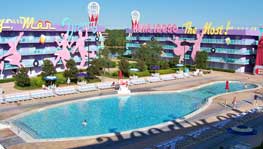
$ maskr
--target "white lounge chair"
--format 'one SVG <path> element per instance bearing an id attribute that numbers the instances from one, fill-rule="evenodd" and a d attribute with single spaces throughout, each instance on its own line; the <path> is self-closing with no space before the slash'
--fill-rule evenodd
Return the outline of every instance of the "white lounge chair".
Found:
<path id="1" fill-rule="evenodd" d="M 162 75 L 161 74 L 160 79 L 165 81 L 170 80 L 174 80 L 176 78 L 172 75 Z"/>
<path id="2" fill-rule="evenodd" d="M 73 87 L 64 87 L 62 88 L 57 88 L 55 89 L 55 93 L 58 95 L 64 95 L 77 93 L 76 89 Z"/>
<path id="3" fill-rule="evenodd" d="M 158 82 L 162 80 L 158 77 L 148 77 L 147 80 L 149 82 L 153 83 L 154 82 Z"/>
<path id="4" fill-rule="evenodd" d="M 193 76 L 198 76 L 199 74 L 199 69 L 195 69 L 197 70 L 193 72 Z"/>
<path id="5" fill-rule="evenodd" d="M 183 74 L 184 73 L 180 73 L 178 74 L 174 74 L 174 77 L 180 79 L 185 78 Z"/>
<path id="6" fill-rule="evenodd" d="M 128 82 L 132 85 L 134 85 L 145 84 L 146 82 L 144 78 L 140 78 L 136 79 L 132 79 Z"/>
<path id="7" fill-rule="evenodd" d="M 183 73 L 184 77 L 193 77 L 188 73 Z"/>
<path id="8" fill-rule="evenodd" d="M 97 87 L 93 84 L 85 84 L 87 85 L 82 85 L 77 87 L 77 90 L 80 92 L 92 91 L 97 90 Z"/>
<path id="9" fill-rule="evenodd" d="M 105 82 L 97 84 L 97 87 L 100 89 L 107 89 L 112 88 L 112 82 Z"/>
<path id="10" fill-rule="evenodd" d="M 55 96 L 54 92 L 51 90 L 41 90 L 37 91 L 31 92 L 31 97 L 34 98 L 43 98 Z"/>
<path id="11" fill-rule="evenodd" d="M 2 95 L 0 95 L 0 102 L 1 104 L 6 102 Z"/>

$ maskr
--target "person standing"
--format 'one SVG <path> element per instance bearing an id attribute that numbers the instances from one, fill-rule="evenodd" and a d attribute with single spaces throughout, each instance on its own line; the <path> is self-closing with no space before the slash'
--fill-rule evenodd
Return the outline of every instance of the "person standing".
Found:
<path id="1" fill-rule="evenodd" d="M 237 109 L 237 103 L 236 96 L 234 96 L 232 103 L 233 107 L 232 105 L 233 109 Z"/>

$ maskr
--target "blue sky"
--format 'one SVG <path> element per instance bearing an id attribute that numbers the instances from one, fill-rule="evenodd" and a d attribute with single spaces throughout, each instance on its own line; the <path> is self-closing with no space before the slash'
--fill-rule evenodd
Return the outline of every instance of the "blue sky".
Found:
<path id="1" fill-rule="evenodd" d="M 125 28 L 130 27 L 131 21 L 130 12 L 135 9 L 139 10 L 141 13 L 141 24 L 166 24 L 171 23 L 180 26 L 187 21 L 192 21 L 195 26 L 202 27 L 207 21 L 211 21 L 216 25 L 225 25 L 228 20 L 230 20 L 233 26 L 263 26 L 263 0 L 97 0 L 101 7 L 99 22 L 99 24 L 106 26 L 108 28 Z M 48 19 L 56 24 L 60 24 L 61 20 L 66 17 L 70 17 L 74 23 L 80 23 L 88 21 L 88 13 L 87 6 L 90 0 L 2 0 L 0 8 L 0 18 L 17 18 L 20 16 L 30 16 L 43 19 Z"/>

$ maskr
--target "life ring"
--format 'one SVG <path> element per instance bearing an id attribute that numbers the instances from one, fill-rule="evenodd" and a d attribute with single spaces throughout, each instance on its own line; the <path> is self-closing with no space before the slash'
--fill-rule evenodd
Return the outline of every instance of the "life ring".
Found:
<path id="1" fill-rule="evenodd" d="M 97 35 L 95 38 L 95 41 L 99 41 L 99 37 Z"/>
<path id="2" fill-rule="evenodd" d="M 151 37 L 151 41 L 154 41 L 155 40 L 154 37 Z"/>
<path id="3" fill-rule="evenodd" d="M 33 62 L 33 66 L 35 67 L 38 67 L 39 66 L 39 62 L 36 58 Z"/>
<path id="4" fill-rule="evenodd" d="M 210 49 L 211 53 L 215 53 L 216 52 L 216 48 L 212 48 Z"/>

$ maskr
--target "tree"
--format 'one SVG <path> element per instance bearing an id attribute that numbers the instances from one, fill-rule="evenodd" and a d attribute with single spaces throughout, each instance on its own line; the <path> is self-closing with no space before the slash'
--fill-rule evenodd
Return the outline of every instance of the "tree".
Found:
<path id="1" fill-rule="evenodd" d="M 127 77 L 129 76 L 129 63 L 126 59 L 122 58 L 119 63 L 119 70 L 122 71 L 123 75 Z"/>
<path id="2" fill-rule="evenodd" d="M 179 57 L 178 56 L 174 56 L 169 62 L 170 68 L 172 68 L 176 66 L 179 62 Z"/>
<path id="3" fill-rule="evenodd" d="M 198 51 L 196 55 L 196 67 L 202 69 L 204 69 L 208 67 L 208 60 L 207 62 L 208 58 L 208 53 L 205 51 Z"/>
<path id="4" fill-rule="evenodd" d="M 101 50 L 100 51 L 100 56 L 101 56 L 106 59 L 110 58 L 109 57 L 110 52 L 111 53 L 109 49 L 105 48 Z"/>
<path id="5" fill-rule="evenodd" d="M 149 70 L 150 66 L 154 65 L 158 65 L 159 62 L 161 57 L 160 55 L 161 55 L 162 48 L 160 44 L 156 41 L 151 41 L 146 44 L 142 45 L 140 48 L 136 49 L 135 54 L 134 52 L 134 57 L 138 60 L 144 61 L 148 68 Z"/>
<path id="6" fill-rule="evenodd" d="M 108 46 L 121 46 L 125 47 L 126 39 L 126 34 L 125 30 L 108 30 L 107 28 L 106 33 L 108 34 L 108 38 L 105 41 L 105 45 Z"/>
<path id="7" fill-rule="evenodd" d="M 74 60 L 72 59 L 71 59 L 67 62 L 66 67 L 67 65 L 67 70 L 64 71 L 64 77 L 66 78 L 70 78 L 70 80 L 72 80 L 74 82 L 78 81 L 77 80 L 77 75 L 79 71 L 76 66 L 76 64 Z"/>
<path id="8" fill-rule="evenodd" d="M 28 75 L 28 70 L 26 68 L 22 67 L 20 68 L 19 68 L 18 72 L 15 76 L 15 84 L 20 87 L 23 87 L 30 86 L 30 79 Z"/>
<path id="9" fill-rule="evenodd" d="M 90 64 L 92 65 L 87 68 L 87 72 L 90 76 L 94 76 L 93 77 L 97 75 L 101 75 L 102 74 L 103 66 L 102 61 L 99 59 L 94 59 Z"/>
<path id="10" fill-rule="evenodd" d="M 138 60 L 137 65 L 137 66 L 140 71 L 144 71 L 147 70 L 147 67 L 144 61 L 140 60 Z"/>
<path id="11" fill-rule="evenodd" d="M 169 65 L 168 61 L 164 60 L 163 60 L 159 62 L 160 68 L 163 69 L 168 69 L 170 65 Z"/>
<path id="12" fill-rule="evenodd" d="M 56 70 L 53 64 L 50 60 L 44 60 L 43 63 L 41 77 L 42 75 L 42 79 L 47 76 L 52 76 L 56 74 Z"/>

